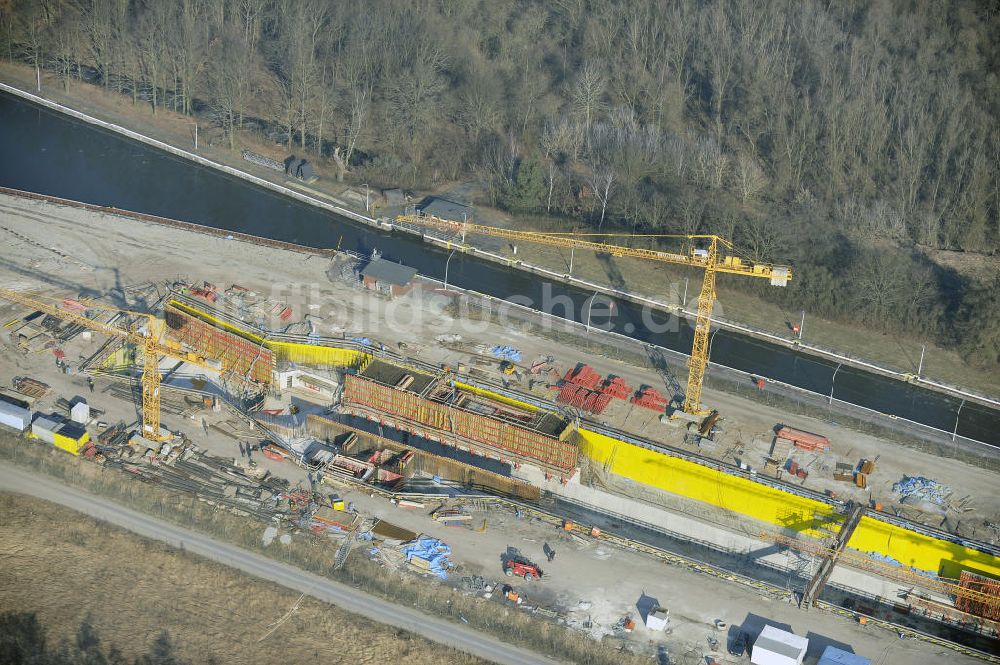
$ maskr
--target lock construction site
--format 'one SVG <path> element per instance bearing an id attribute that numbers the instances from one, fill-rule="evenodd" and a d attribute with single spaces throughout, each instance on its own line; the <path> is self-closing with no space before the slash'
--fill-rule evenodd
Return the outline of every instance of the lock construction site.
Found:
<path id="1" fill-rule="evenodd" d="M 3 242 L 0 270 L 0 356 L 2 445 L 59 456 L 134 481 L 139 491 L 151 484 L 239 515 L 258 525 L 265 553 L 307 537 L 328 544 L 331 570 L 368 558 L 397 579 L 419 577 L 445 600 L 455 593 L 477 598 L 498 617 L 513 612 L 624 653 L 678 663 L 856 663 L 1000 662 L 1000 511 L 995 448 L 985 445 L 950 446 L 939 437 L 869 423 L 833 405 L 789 399 L 762 377 L 725 372 L 711 365 L 716 275 L 756 278 L 779 289 L 795 280 L 795 267 L 755 263 L 721 236 L 630 238 L 518 231 L 475 223 L 473 209 L 440 200 L 398 206 L 397 214 L 364 221 L 388 233 L 417 235 L 456 252 L 471 252 L 475 238 L 687 267 L 698 286 L 694 309 L 675 323 L 691 332 L 690 357 L 680 362 L 657 347 L 597 331 L 595 300 L 577 325 L 448 284 L 381 254 L 324 250 L 7 189 L 0 193 Z"/>

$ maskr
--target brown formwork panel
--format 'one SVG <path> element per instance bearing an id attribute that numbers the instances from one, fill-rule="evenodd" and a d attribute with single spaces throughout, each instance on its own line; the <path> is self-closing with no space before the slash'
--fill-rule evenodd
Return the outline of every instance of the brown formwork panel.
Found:
<path id="1" fill-rule="evenodd" d="M 252 367 L 251 379 L 261 383 L 270 383 L 273 364 L 273 355 L 270 349 L 262 348 L 257 344 L 239 336 L 219 329 L 207 323 L 180 311 L 167 307 L 164 312 L 169 334 L 196 349 L 206 357 L 220 361 L 225 369 L 245 376 Z"/>
<path id="2" fill-rule="evenodd" d="M 349 375 L 345 378 L 343 401 L 347 404 L 357 404 L 441 430 L 449 431 L 465 438 L 509 451 L 513 454 L 568 471 L 576 467 L 577 447 L 573 444 L 482 415 L 451 407 L 353 375 Z"/>
<path id="3" fill-rule="evenodd" d="M 989 619 L 996 620 L 1000 619 L 1000 581 L 972 573 L 968 571 L 962 571 L 960 578 L 960 586 L 956 594 L 955 606 L 962 611 Z M 970 595 L 968 591 L 978 592 Z"/>
<path id="4" fill-rule="evenodd" d="M 332 440 L 344 432 L 353 431 L 366 442 L 364 447 L 385 448 L 397 451 L 409 450 L 414 453 L 415 465 L 412 470 L 439 476 L 445 479 L 486 489 L 498 494 L 528 500 L 538 500 L 540 496 L 540 489 L 525 482 L 503 476 L 468 464 L 430 453 L 381 437 L 360 431 L 314 414 L 308 414 L 307 419 L 307 428 L 311 434 Z"/>

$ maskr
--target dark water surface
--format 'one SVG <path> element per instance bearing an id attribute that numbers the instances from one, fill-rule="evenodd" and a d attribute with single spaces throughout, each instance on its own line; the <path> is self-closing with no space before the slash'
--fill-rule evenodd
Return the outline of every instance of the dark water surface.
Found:
<path id="1" fill-rule="evenodd" d="M 106 205 L 320 248 L 341 247 L 365 253 L 377 248 L 385 257 L 417 268 L 422 274 L 442 279 L 447 253 L 405 235 L 390 235 L 151 148 L 0 92 L 0 185 L 101 205 Z M 951 432 L 958 416 L 958 435 L 1000 446 L 1000 412 L 974 403 L 966 403 L 958 414 L 960 400 L 916 386 L 843 366 L 835 376 L 835 398 Z M 720 329 L 713 337 L 712 361 L 752 374 L 756 373 L 828 396 L 837 364 Z M 539 304 L 546 293 L 550 299 L 566 295 L 574 303 L 567 316 L 581 322 L 587 317 L 586 301 L 593 293 L 463 255 L 456 255 L 449 265 L 448 283 L 507 299 L 515 296 Z M 653 333 L 644 325 L 640 307 L 628 302 L 616 302 L 611 322 L 614 331 L 682 352 L 690 352 L 692 329 L 684 322 L 673 332 Z M 603 308 L 600 301 L 592 307 L 591 324 L 605 324 L 609 317 L 599 315 Z"/>

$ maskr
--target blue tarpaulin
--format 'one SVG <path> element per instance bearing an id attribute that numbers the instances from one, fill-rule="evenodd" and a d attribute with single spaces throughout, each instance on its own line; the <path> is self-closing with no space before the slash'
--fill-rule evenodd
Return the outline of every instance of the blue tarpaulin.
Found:
<path id="1" fill-rule="evenodd" d="M 437 575 L 443 580 L 447 580 L 447 569 L 453 566 L 449 558 L 451 547 L 439 540 L 425 536 L 422 536 L 416 540 L 404 545 L 401 550 L 408 563 L 415 557 L 428 562 L 430 571 Z"/>
<path id="2" fill-rule="evenodd" d="M 870 665 L 871 660 L 853 653 L 845 651 L 833 646 L 827 646 L 820 659 L 816 665 Z"/>
<path id="3" fill-rule="evenodd" d="M 498 345 L 490 348 L 489 352 L 497 358 L 503 360 L 507 360 L 513 362 L 520 362 L 522 358 L 521 352 L 516 348 L 506 345 Z"/>

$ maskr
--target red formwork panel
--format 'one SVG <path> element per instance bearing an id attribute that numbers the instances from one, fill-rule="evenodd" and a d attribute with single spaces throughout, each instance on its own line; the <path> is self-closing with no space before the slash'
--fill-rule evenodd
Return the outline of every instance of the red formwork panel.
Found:
<path id="1" fill-rule="evenodd" d="M 592 390 L 598 389 L 603 377 L 587 364 L 579 364 L 577 367 L 567 372 L 564 380 Z"/>
<path id="2" fill-rule="evenodd" d="M 632 389 L 621 377 L 613 376 L 609 376 L 602 387 L 601 392 L 614 398 L 627 400 L 632 393 Z"/>
<path id="3" fill-rule="evenodd" d="M 570 472 L 575 468 L 577 460 L 577 445 L 509 423 L 430 400 L 410 392 L 395 389 L 357 375 L 346 375 L 344 385 L 343 402 L 347 405 L 355 404 L 439 430 L 450 431 L 464 438 L 504 450 L 565 472 Z"/>
<path id="4" fill-rule="evenodd" d="M 663 411 L 669 403 L 669 400 L 654 388 L 647 386 L 643 386 L 633 397 L 631 402 L 637 406 L 659 411 Z"/>
<path id="5" fill-rule="evenodd" d="M 827 437 L 813 433 L 785 426 L 782 426 L 776 433 L 778 437 L 791 440 L 796 447 L 808 450 L 827 450 L 830 446 L 830 442 Z"/>

